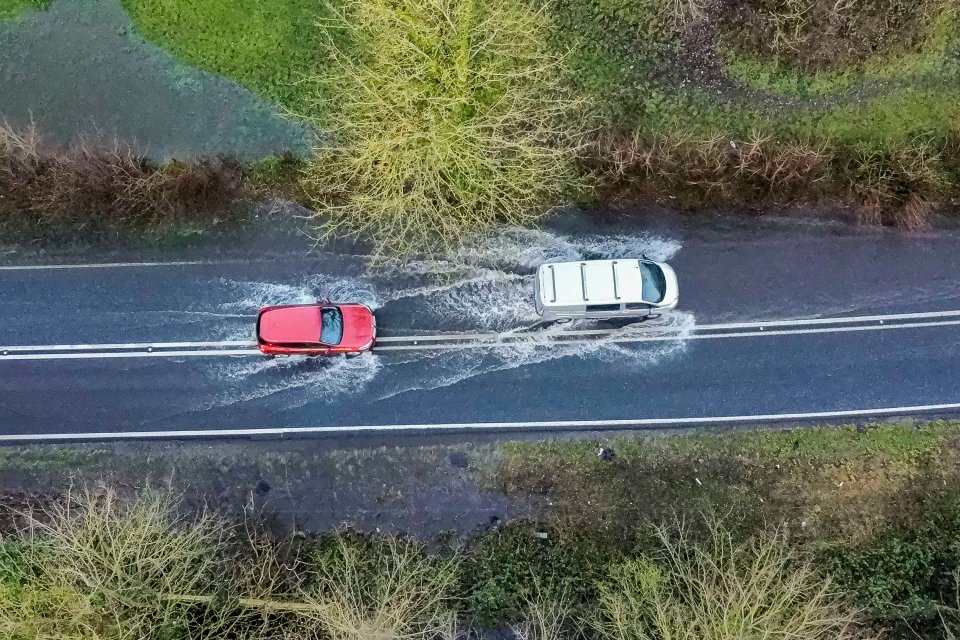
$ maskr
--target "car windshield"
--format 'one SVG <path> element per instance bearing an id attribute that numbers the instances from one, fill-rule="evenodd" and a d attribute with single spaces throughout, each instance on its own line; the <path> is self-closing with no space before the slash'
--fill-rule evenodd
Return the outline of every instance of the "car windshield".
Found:
<path id="1" fill-rule="evenodd" d="M 656 303 L 661 302 L 665 295 L 666 284 L 664 274 L 661 268 L 657 264 L 641 262 L 640 267 L 642 282 L 642 299 L 647 302 Z"/>
<path id="2" fill-rule="evenodd" d="M 326 344 L 333 345 L 339 344 L 343 335 L 343 317 L 341 311 L 334 307 L 330 307 L 321 309 L 321 321 L 322 325 L 321 330 L 320 341 Z"/>

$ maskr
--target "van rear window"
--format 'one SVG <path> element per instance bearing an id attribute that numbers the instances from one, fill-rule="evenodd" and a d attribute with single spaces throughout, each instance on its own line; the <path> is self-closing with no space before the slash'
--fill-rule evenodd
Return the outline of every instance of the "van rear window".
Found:
<path id="1" fill-rule="evenodd" d="M 656 264 L 641 262 L 640 267 L 642 282 L 642 287 L 641 296 L 643 300 L 653 303 L 658 303 L 662 301 L 665 295 L 666 281 L 662 270 Z"/>
<path id="2" fill-rule="evenodd" d="M 595 305 L 586 305 L 586 312 L 602 312 L 617 311 L 621 308 L 619 304 L 599 304 Z"/>

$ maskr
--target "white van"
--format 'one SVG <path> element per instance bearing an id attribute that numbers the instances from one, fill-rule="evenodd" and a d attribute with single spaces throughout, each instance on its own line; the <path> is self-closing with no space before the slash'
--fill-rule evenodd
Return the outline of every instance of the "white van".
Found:
<path id="1" fill-rule="evenodd" d="M 621 259 L 617 260 L 598 260 L 543 264 L 538 269 L 535 281 L 535 305 L 537 313 L 545 322 L 575 319 L 598 319 L 643 317 L 675 308 L 678 301 L 678 285 L 675 272 L 669 265 L 644 259 Z"/>

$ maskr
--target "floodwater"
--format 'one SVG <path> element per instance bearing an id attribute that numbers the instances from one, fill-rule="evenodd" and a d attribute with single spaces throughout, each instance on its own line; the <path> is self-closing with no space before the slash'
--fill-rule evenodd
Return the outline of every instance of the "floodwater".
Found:
<path id="1" fill-rule="evenodd" d="M 69 142 L 80 135 L 95 139 L 119 138 L 133 144 L 137 149 L 159 159 L 199 154 L 233 154 L 255 158 L 286 150 L 305 151 L 311 133 L 303 124 L 281 116 L 269 103 L 229 79 L 195 69 L 141 38 L 118 0 L 56 0 L 45 10 L 29 10 L 12 20 L 0 22 L 0 116 L 16 126 L 33 120 L 50 142 Z"/>

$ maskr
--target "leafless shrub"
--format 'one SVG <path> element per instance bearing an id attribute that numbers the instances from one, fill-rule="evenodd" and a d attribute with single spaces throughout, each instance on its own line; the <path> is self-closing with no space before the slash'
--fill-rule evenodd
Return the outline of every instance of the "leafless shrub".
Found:
<path id="1" fill-rule="evenodd" d="M 25 557 L 20 561 L 33 569 L 26 572 L 23 588 L 0 597 L 0 631 L 4 637 L 27 637 L 47 640 L 148 638 L 183 627 L 185 610 L 171 595 L 210 589 L 219 569 L 220 558 L 216 552 L 226 529 L 220 521 L 206 515 L 189 521 L 176 518 L 169 495 L 148 492 L 131 501 L 122 500 L 113 490 L 100 493 L 85 492 L 70 495 L 39 514 L 28 514 L 26 528 L 18 538 Z"/>
<path id="2" fill-rule="evenodd" d="M 699 22 L 705 18 L 707 13 L 708 0 L 661 0 L 664 4 L 664 9 L 669 19 L 676 29 L 680 29 L 694 23 Z"/>
<path id="3" fill-rule="evenodd" d="M 940 192 L 944 185 L 944 174 L 941 168 L 943 148 L 928 141 L 914 140 L 909 145 L 887 149 L 858 147 L 846 162 L 843 168 L 851 190 L 859 202 L 857 212 L 858 220 L 863 223 L 893 226 L 904 229 L 918 229 L 927 225 L 931 209 L 930 198 Z"/>
<path id="4" fill-rule="evenodd" d="M 559 598 L 547 598 L 537 585 L 532 595 L 527 597 L 522 605 L 523 620 L 511 626 L 514 635 L 517 640 L 563 640 L 570 636 L 566 628 L 570 622 L 572 613 L 569 601 L 564 595 Z"/>
<path id="5" fill-rule="evenodd" d="M 545 9 L 517 0 L 348 0 L 339 14 L 321 24 L 322 54 L 333 61 L 333 70 L 310 79 L 318 89 L 313 115 L 318 127 L 331 133 L 304 168 L 302 186 L 317 210 L 320 238 L 347 235 L 369 237 L 380 255 L 446 251 L 499 223 L 525 225 L 540 219 L 578 180 L 574 165 L 582 144 L 584 99 L 572 94 L 565 80 L 566 60 L 545 45 L 551 18 Z M 349 46 L 335 36 L 349 33 Z"/>
<path id="6" fill-rule="evenodd" d="M 18 131 L 6 124 L 0 126 L 0 227 L 10 233 L 38 237 L 68 235 L 94 238 L 184 223 L 214 223 L 245 195 L 241 167 L 236 161 L 225 158 L 197 158 L 182 162 L 176 161 L 158 165 L 120 142 L 105 148 L 82 142 L 66 147 L 53 147 L 45 144 L 34 126 Z"/>
<path id="7" fill-rule="evenodd" d="M 642 186 L 660 195 L 672 195 L 679 190 L 699 192 L 703 197 L 734 198 L 766 196 L 788 198 L 802 193 L 809 196 L 812 188 L 829 179 L 831 152 L 826 143 L 773 143 L 771 136 L 755 133 L 745 141 L 717 138 L 700 141 L 682 137 L 677 138 L 630 136 L 608 133 L 598 138 L 593 146 L 596 179 L 607 187 Z"/>
<path id="8" fill-rule="evenodd" d="M 719 523 L 710 523 L 708 541 L 696 543 L 682 525 L 658 530 L 662 553 L 658 562 L 645 558 L 630 560 L 614 568 L 610 581 L 601 586 L 601 616 L 595 625 L 603 635 L 614 640 L 651 640 L 665 638 L 708 640 L 741 640 L 745 638 L 792 638 L 796 640 L 842 640 L 851 638 L 852 615 L 844 609 L 830 581 L 817 575 L 808 562 L 794 556 L 782 535 L 765 536 L 752 544 L 738 544 Z"/>
<path id="9" fill-rule="evenodd" d="M 451 591 L 456 576 L 455 561 L 435 561 L 426 556 L 422 545 L 409 540 L 389 539 L 378 542 L 378 550 L 371 561 L 343 537 L 338 537 L 335 562 L 321 568 L 316 591 L 302 595 L 317 606 L 313 609 L 298 614 L 313 620 L 317 625 L 316 630 L 332 640 L 428 640 L 450 630 L 454 618 Z"/>

